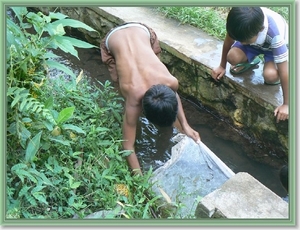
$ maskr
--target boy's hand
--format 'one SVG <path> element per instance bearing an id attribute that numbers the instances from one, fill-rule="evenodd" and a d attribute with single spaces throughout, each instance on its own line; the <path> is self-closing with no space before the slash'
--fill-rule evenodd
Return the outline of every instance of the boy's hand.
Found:
<path id="1" fill-rule="evenodd" d="M 283 121 L 289 118 L 287 117 L 289 116 L 288 113 L 289 113 L 288 109 L 288 105 L 282 104 L 284 105 L 282 105 L 278 107 L 274 110 L 274 116 L 276 116 L 276 121 L 277 123 L 281 120 Z"/>
<path id="2" fill-rule="evenodd" d="M 186 127 L 184 130 L 184 133 L 191 138 L 196 142 L 199 142 L 197 141 L 201 140 L 199 133 L 190 127 Z"/>
<path id="3" fill-rule="evenodd" d="M 212 74 L 211 72 L 212 78 L 213 78 L 217 81 L 221 79 L 225 73 L 226 69 L 221 66 L 218 67 L 212 70 Z"/>

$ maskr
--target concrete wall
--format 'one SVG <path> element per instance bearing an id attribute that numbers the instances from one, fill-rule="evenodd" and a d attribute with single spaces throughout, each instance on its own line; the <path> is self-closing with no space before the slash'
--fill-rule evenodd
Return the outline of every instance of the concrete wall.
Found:
<path id="1" fill-rule="evenodd" d="M 188 47 L 191 41 L 185 39 L 186 33 L 202 33 L 198 30 L 181 24 L 179 31 L 178 29 L 178 23 L 162 17 L 149 8 L 139 9 L 135 6 L 129 10 L 125 8 L 121 9 L 117 7 L 61 7 L 55 8 L 41 7 L 37 9 L 46 13 L 50 11 L 58 10 L 71 18 L 79 20 L 96 29 L 100 33 L 82 31 L 81 35 L 83 39 L 95 45 L 99 46 L 100 41 L 110 29 L 126 21 L 142 21 L 154 28 L 161 38 L 160 43 L 163 50 L 161 59 L 173 75 L 179 79 L 180 85 L 179 92 L 183 95 L 187 95 L 191 97 L 220 116 L 226 122 L 251 141 L 256 143 L 257 149 L 251 157 L 268 164 L 273 164 L 278 160 L 287 159 L 288 151 L 288 121 L 276 123 L 273 114 L 274 108 L 282 102 L 273 100 L 274 95 L 270 94 L 263 87 L 248 87 L 240 83 L 234 78 L 230 76 L 224 77 L 222 83 L 217 83 L 213 81 L 210 75 L 212 66 L 216 66 L 215 60 L 219 59 L 221 43 L 205 34 L 201 34 L 206 40 L 205 44 L 197 49 Z M 214 55 L 212 49 L 219 53 Z M 165 32 L 168 28 L 170 32 Z"/>

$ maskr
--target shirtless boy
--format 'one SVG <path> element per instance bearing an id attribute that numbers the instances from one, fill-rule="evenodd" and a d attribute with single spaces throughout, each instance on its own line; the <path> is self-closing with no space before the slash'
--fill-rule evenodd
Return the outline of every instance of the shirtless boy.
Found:
<path id="1" fill-rule="evenodd" d="M 136 134 L 136 130 L 139 116 L 143 113 L 150 122 L 162 127 L 171 126 L 177 119 L 184 133 L 196 141 L 200 141 L 200 134 L 190 127 L 186 119 L 181 102 L 180 98 L 176 92 L 179 86 L 178 81 L 174 76 L 172 76 L 164 64 L 160 61 L 159 56 L 161 49 L 155 32 L 145 24 L 137 22 L 130 22 L 119 26 L 113 29 L 105 36 L 100 45 L 102 60 L 108 67 L 112 80 L 118 83 L 120 92 L 125 100 L 125 109 L 122 126 L 123 138 L 123 149 L 133 151 L 127 158 L 127 162 L 135 174 L 142 174 L 141 168 L 134 149 Z"/>

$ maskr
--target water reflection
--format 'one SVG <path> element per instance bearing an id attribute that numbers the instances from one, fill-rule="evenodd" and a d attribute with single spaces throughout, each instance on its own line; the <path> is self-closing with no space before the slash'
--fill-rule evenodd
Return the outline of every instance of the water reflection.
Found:
<path id="1" fill-rule="evenodd" d="M 163 165 L 166 161 L 170 159 L 171 155 L 171 149 L 175 143 L 172 138 L 179 133 L 178 129 L 175 127 L 160 127 L 156 126 L 148 121 L 145 117 L 140 117 L 137 129 L 136 146 L 136 153 L 140 161 L 141 167 L 145 170 L 149 170 L 151 166 L 153 170 L 154 170 Z"/>

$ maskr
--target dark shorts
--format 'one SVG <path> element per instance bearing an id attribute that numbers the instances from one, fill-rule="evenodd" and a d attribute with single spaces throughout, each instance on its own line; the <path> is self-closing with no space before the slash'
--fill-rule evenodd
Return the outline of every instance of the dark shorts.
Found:
<path id="1" fill-rule="evenodd" d="M 259 49 L 256 48 L 252 46 L 248 45 L 244 45 L 237 41 L 232 45 L 232 47 L 236 47 L 241 49 L 245 54 L 247 56 L 248 62 L 250 62 L 257 56 L 261 54 L 265 55 L 264 56 L 264 61 L 265 63 L 271 61 L 275 62 L 274 61 L 273 55 L 272 51 L 266 51 Z"/>

